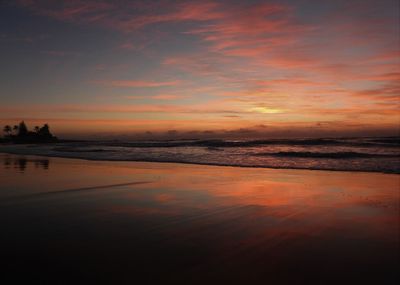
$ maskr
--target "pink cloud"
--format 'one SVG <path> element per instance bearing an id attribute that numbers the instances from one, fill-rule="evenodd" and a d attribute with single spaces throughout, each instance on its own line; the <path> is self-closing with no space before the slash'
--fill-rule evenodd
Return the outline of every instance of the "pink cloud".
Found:
<path id="1" fill-rule="evenodd" d="M 60 50 L 48 50 L 46 51 L 41 52 L 48 55 L 59 57 L 72 56 L 78 56 L 81 54 L 77 52 L 66 51 Z"/>
<path id="2" fill-rule="evenodd" d="M 177 80 L 173 81 L 155 81 L 135 80 L 98 80 L 94 81 L 91 81 L 94 83 L 106 86 L 115 87 L 122 87 L 143 88 L 160 87 L 164 87 L 175 86 L 181 84 L 181 81 Z"/>
<path id="3" fill-rule="evenodd" d="M 241 110 L 230 108 L 223 109 L 221 102 L 216 101 L 212 103 L 213 107 L 211 109 L 209 104 L 203 104 L 188 106 L 169 104 L 142 104 L 128 105 L 130 104 L 122 105 L 84 105 L 80 104 L 62 105 L 32 105 L 29 112 L 33 114 L 36 113 L 40 114 L 44 112 L 49 113 L 135 113 L 139 112 L 146 113 L 172 113 L 191 114 L 195 113 L 199 114 L 216 113 L 239 113 Z M 11 114 L 15 112 L 20 112 L 27 109 L 24 107 L 19 107 L 1 106 L 0 111 L 3 114 Z"/>
<path id="4" fill-rule="evenodd" d="M 191 97 L 186 95 L 168 94 L 158 94 L 156 95 L 147 95 L 149 96 L 141 95 L 131 95 L 125 96 L 123 97 L 127 99 L 140 100 L 144 99 L 161 100 L 176 100 L 183 99 Z"/>
<path id="5" fill-rule="evenodd" d="M 135 45 L 129 42 L 125 42 L 127 43 L 124 43 L 118 46 L 121 49 L 132 50 L 136 48 Z"/>
<path id="6" fill-rule="evenodd" d="M 200 78 L 208 80 L 207 85 L 211 90 L 198 93 L 228 98 L 216 107 L 204 106 L 141 105 L 132 107 L 122 106 L 89 108 L 89 112 L 156 112 L 185 114 L 213 112 L 247 114 L 242 108 L 270 106 L 288 109 L 291 116 L 312 114 L 316 118 L 326 115 L 350 117 L 354 113 L 367 118 L 381 114 L 392 120 L 395 112 L 386 106 L 398 106 L 399 86 L 399 53 L 396 49 L 400 39 L 393 31 L 399 29 L 375 10 L 379 8 L 372 2 L 349 4 L 344 0 L 324 14 L 316 15 L 320 18 L 303 19 L 295 6 L 283 4 L 241 2 L 233 6 L 222 2 L 204 1 L 175 2 L 161 1 L 157 2 L 139 1 L 121 4 L 103 1 L 83 1 L 45 2 L 31 0 L 26 5 L 36 13 L 63 21 L 109 28 L 126 34 L 156 24 L 181 23 L 186 22 L 192 25 L 180 25 L 186 36 L 198 41 L 199 50 L 176 54 L 167 53 L 161 61 L 161 69 L 170 74 L 178 70 L 183 71 L 195 81 Z M 182 85 L 180 80 L 165 81 L 137 80 L 99 80 L 92 83 L 113 87 L 142 88 L 166 87 Z M 142 39 L 137 42 L 128 39 L 117 47 L 128 50 L 143 50 Z M 166 93 L 149 97 L 155 100 L 175 100 L 183 97 Z M 80 113 L 79 108 L 66 108 Z M 188 88 L 188 94 L 192 94 L 192 89 Z"/>
<path id="7" fill-rule="evenodd" d="M 145 1 L 138 1 L 123 3 L 103 1 L 84 1 L 80 0 L 72 1 L 62 1 L 52 2 L 33 0 L 31 1 L 19 1 L 20 5 L 30 8 L 38 14 L 64 21 L 91 24 L 96 24 L 126 32 L 130 32 L 148 25 L 165 22 L 198 21 L 205 21 L 215 19 L 221 17 L 221 13 L 216 9 L 219 5 L 211 1 L 195 2 L 179 2 L 173 3 L 166 1 L 159 1 L 155 2 Z"/>
<path id="8" fill-rule="evenodd" d="M 157 95 L 151 96 L 151 99 L 158 100 L 174 100 L 188 98 L 189 96 L 180 95 L 166 94 L 161 94 Z"/>

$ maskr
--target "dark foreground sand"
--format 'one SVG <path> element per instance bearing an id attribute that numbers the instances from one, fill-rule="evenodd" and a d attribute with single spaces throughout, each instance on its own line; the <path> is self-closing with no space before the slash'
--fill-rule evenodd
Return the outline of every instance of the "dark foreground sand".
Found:
<path id="1" fill-rule="evenodd" d="M 2 259 L 1 278 L 4 284 L 361 284 L 396 284 L 399 280 L 399 195 L 400 175 L 367 173 L 239 168 L 192 165 L 127 162 L 106 162 L 0 154 L 0 254 Z"/>

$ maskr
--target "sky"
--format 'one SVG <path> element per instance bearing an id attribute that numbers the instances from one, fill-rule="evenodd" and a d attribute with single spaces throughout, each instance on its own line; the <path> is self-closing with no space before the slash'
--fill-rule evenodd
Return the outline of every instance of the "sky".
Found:
<path id="1" fill-rule="evenodd" d="M 48 123 L 56 136 L 68 138 L 125 138 L 235 138 L 399 135 L 400 113 L 400 54 L 399 1 L 395 0 L 243 1 L 85 1 L 81 0 L 59 1 L 18 0 L 14 1 L 0 1 L 0 124 L 14 124 L 24 120 L 31 127 Z"/>

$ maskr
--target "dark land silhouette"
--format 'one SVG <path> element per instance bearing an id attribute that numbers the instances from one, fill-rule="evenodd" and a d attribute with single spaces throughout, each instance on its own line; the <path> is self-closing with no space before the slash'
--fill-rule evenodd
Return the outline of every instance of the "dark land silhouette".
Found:
<path id="1" fill-rule="evenodd" d="M 4 126 L 3 130 L 4 134 L 3 138 L 0 142 L 13 143 L 45 143 L 58 142 L 58 139 L 50 132 L 50 128 L 48 124 L 44 124 L 42 127 L 36 126 L 34 127 L 34 131 L 30 131 L 24 121 L 21 121 L 19 124 L 12 127 L 9 125 Z"/>

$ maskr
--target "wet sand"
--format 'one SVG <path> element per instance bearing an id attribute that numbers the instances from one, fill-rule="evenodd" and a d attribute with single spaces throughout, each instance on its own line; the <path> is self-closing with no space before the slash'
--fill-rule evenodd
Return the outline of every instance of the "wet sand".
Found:
<path id="1" fill-rule="evenodd" d="M 36 284 L 279 284 L 397 284 L 399 277 L 397 270 L 400 264 L 399 207 L 400 175 L 375 173 L 264 169 L 158 163 L 86 161 L 85 160 L 0 154 L 0 224 L 2 228 L 0 236 L 0 252 L 5 265 L 2 269 L 2 279 L 16 285 L 21 280 Z"/>

